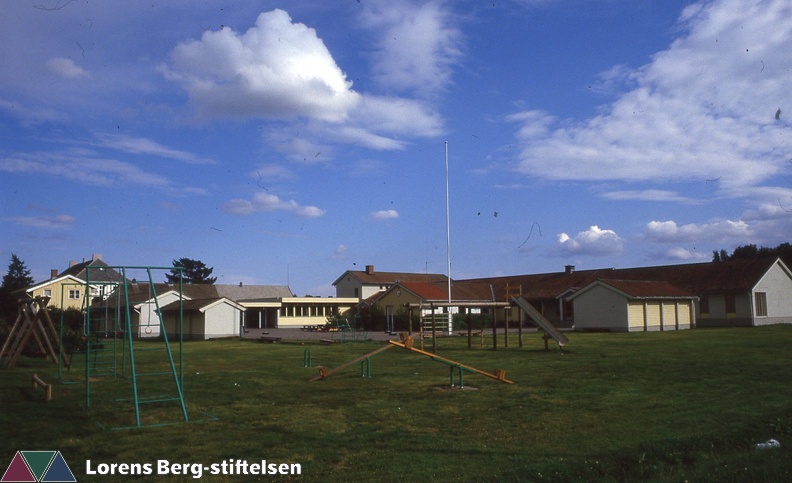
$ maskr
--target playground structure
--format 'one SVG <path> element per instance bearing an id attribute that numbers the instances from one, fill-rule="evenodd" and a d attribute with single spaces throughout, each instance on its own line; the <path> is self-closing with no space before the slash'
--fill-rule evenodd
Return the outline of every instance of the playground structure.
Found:
<path id="1" fill-rule="evenodd" d="M 32 336 L 35 341 L 40 352 L 45 354 L 53 363 L 58 364 L 64 359 L 68 365 L 68 358 L 63 349 L 60 336 L 56 331 L 48 312 L 45 308 L 49 300 L 48 298 L 36 299 L 29 298 L 19 302 L 17 319 L 13 325 L 9 334 L 0 350 L 0 364 L 6 368 L 13 368 Z"/>
<path id="2" fill-rule="evenodd" d="M 464 380 L 463 376 L 464 372 L 479 374 L 508 384 L 513 384 L 513 381 L 506 379 L 506 371 L 498 368 L 493 374 L 461 363 L 418 348 L 414 347 L 414 336 L 405 333 L 401 333 L 399 342 L 391 340 L 388 341 L 388 345 L 383 346 L 375 350 L 354 359 L 333 369 L 328 369 L 325 367 L 319 367 L 319 374 L 308 381 L 311 382 L 327 378 L 358 362 L 362 363 L 361 372 L 364 376 L 367 372 L 370 378 L 370 358 L 378 354 L 393 348 L 398 347 L 430 358 L 435 361 L 449 366 L 450 371 L 450 383 L 451 387 L 456 387 L 455 376 L 455 370 L 458 371 L 459 382 L 457 387 L 464 387 Z"/>
<path id="3" fill-rule="evenodd" d="M 32 338 L 39 350 L 58 366 L 57 376 L 60 383 L 80 382 L 66 380 L 64 370 L 71 371 L 75 358 L 82 355 L 84 360 L 85 408 L 91 408 L 93 384 L 105 378 L 122 379 L 130 382 L 135 421 L 133 427 L 141 427 L 141 407 L 146 404 L 178 403 L 182 421 L 189 421 L 183 393 L 184 367 L 183 353 L 183 313 L 181 306 L 170 335 L 178 338 L 178 365 L 174 357 L 152 275 L 152 270 L 174 270 L 174 267 L 148 267 L 107 266 L 99 268 L 87 267 L 85 283 L 64 284 L 61 289 L 61 307 L 65 293 L 72 285 L 81 287 L 83 296 L 82 309 L 84 316 L 79 336 L 75 339 L 68 356 L 64 343 L 64 315 L 61 311 L 60 332 L 56 330 L 46 308 L 50 298 L 27 298 L 19 302 L 19 314 L 0 350 L 0 367 L 13 368 Z M 145 386 L 160 390 L 171 379 L 173 384 L 170 394 L 163 395 L 143 394 Z M 42 387 L 48 400 L 51 396 L 51 386 L 34 374 L 33 381 L 34 387 Z M 146 307 L 133 308 L 135 291 L 143 305 L 153 304 L 156 309 L 147 311 L 148 318 L 140 317 Z M 151 332 L 153 326 L 161 336 L 154 340 L 136 341 L 138 334 Z M 144 271 L 147 282 L 130 281 L 128 275 L 134 271 Z M 119 277 L 114 278 L 97 272 L 118 270 Z M 181 274 L 177 296 L 182 303 Z M 152 384 L 144 383 L 158 378 L 165 380 Z M 150 314 L 155 314 L 156 321 L 152 322 Z"/>
<path id="4" fill-rule="evenodd" d="M 501 328 L 503 348 L 508 348 L 510 343 L 510 331 L 516 322 L 518 348 L 523 348 L 524 321 L 529 318 L 543 334 L 545 349 L 548 350 L 548 338 L 556 339 L 562 352 L 569 340 L 547 318 L 523 297 L 522 286 L 506 284 L 500 298 L 496 299 L 494 287 L 490 286 L 494 300 L 464 301 L 424 301 L 417 303 L 409 303 L 404 305 L 407 310 L 410 335 L 417 332 L 422 350 L 424 345 L 424 339 L 430 339 L 432 353 L 437 352 L 437 336 L 445 332 L 452 333 L 448 328 L 452 308 L 460 309 L 466 313 L 466 330 L 459 331 L 459 335 L 467 335 L 467 346 L 472 349 L 474 336 L 479 338 L 481 349 L 485 346 L 485 327 L 483 323 L 479 328 L 474 329 L 471 317 L 473 313 L 488 314 L 491 320 L 492 350 L 498 350 L 498 333 Z M 412 322 L 417 311 L 418 331 L 414 330 Z"/>
<path id="5" fill-rule="evenodd" d="M 85 387 L 85 408 L 91 408 L 94 383 L 104 378 L 121 379 L 130 382 L 132 406 L 134 410 L 134 422 L 129 428 L 142 427 L 141 410 L 145 405 L 162 405 L 168 403 L 177 403 L 180 415 L 179 420 L 189 421 L 183 390 L 184 371 L 182 313 L 181 309 L 182 295 L 181 277 L 177 288 L 180 305 L 179 315 L 169 334 L 159 306 L 159 300 L 152 274 L 153 270 L 174 270 L 174 267 L 105 266 L 101 268 L 87 267 L 84 287 L 85 315 L 81 333 L 85 363 L 84 381 Z M 160 336 L 143 341 L 137 340 L 142 331 L 151 331 L 152 325 Z M 178 363 L 174 356 L 169 337 L 178 337 Z M 120 276 L 115 279 L 109 278 L 104 274 L 95 272 L 115 270 Z M 156 322 L 142 316 L 155 313 Z M 155 394 L 169 386 L 168 394 Z M 146 310 L 146 306 L 154 303 L 154 310 Z M 140 274 L 141 281 L 130 276 Z"/>
<path id="6" fill-rule="evenodd" d="M 529 303 L 522 298 L 512 297 L 512 302 L 522 309 L 545 334 L 544 338 L 545 348 L 547 351 L 548 347 L 548 338 L 552 338 L 557 342 L 559 349 L 563 351 L 563 347 L 569 342 L 567 337 L 561 332 L 537 310 Z"/>

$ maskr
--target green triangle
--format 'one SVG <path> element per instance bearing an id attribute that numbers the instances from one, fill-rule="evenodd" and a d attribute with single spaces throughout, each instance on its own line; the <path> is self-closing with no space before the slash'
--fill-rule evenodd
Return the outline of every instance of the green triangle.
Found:
<path id="1" fill-rule="evenodd" d="M 46 471 L 56 452 L 57 451 L 21 451 L 21 453 L 38 482 Z"/>

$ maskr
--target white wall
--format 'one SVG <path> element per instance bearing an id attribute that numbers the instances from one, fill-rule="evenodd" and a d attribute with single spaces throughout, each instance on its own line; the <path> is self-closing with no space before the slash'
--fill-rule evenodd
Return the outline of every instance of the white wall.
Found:
<path id="1" fill-rule="evenodd" d="M 598 285 L 589 289 L 573 299 L 575 319 L 574 326 L 576 330 L 605 330 L 628 331 L 628 306 L 626 298 L 607 288 Z"/>
<path id="2" fill-rule="evenodd" d="M 239 335 L 239 315 L 240 311 L 236 308 L 226 303 L 219 303 L 206 310 L 204 314 L 205 320 L 205 331 L 204 338 L 208 339 L 226 337 L 234 337 Z"/>
<path id="3" fill-rule="evenodd" d="M 767 317 L 758 317 L 754 316 L 754 325 L 764 325 L 782 323 L 792 323 L 792 280 L 779 263 L 776 263 L 760 281 L 754 288 L 754 292 L 765 292 L 767 301 Z M 755 307 L 752 307 L 754 311 L 755 315 Z M 754 300 L 752 292 L 752 301 Z"/>

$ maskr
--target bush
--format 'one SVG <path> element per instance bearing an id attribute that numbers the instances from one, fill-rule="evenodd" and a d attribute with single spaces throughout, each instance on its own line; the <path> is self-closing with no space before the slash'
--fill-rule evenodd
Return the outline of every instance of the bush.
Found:
<path id="1" fill-rule="evenodd" d="M 489 313 L 471 314 L 461 314 L 454 314 L 453 319 L 454 328 L 458 330 L 467 330 L 469 323 L 471 326 L 471 330 L 479 330 L 489 328 L 492 326 L 492 321 Z"/>

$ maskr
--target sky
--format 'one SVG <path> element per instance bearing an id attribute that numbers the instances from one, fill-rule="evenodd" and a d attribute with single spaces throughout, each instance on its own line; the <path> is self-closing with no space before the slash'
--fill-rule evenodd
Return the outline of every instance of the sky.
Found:
<path id="1" fill-rule="evenodd" d="M 567 264 L 584 270 L 711 261 L 713 251 L 749 244 L 772 247 L 792 239 L 792 4 L 787 0 L 585 0 L 429 1 L 397 0 L 96 2 L 84 0 L 7 0 L 0 25 L 0 264 L 17 254 L 38 282 L 97 252 L 111 265 L 170 267 L 174 258 L 193 258 L 213 268 L 218 283 L 288 284 L 296 295 L 334 295 L 333 282 L 348 269 L 446 274 L 450 248 L 452 279 L 562 271 Z"/>

